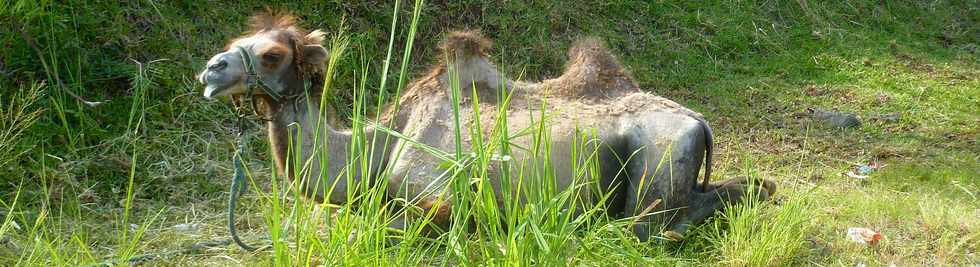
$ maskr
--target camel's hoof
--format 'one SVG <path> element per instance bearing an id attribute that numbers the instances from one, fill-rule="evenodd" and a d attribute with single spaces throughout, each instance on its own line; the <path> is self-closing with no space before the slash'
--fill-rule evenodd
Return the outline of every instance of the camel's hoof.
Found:
<path id="1" fill-rule="evenodd" d="M 669 231 L 664 231 L 662 234 L 663 237 L 670 241 L 674 241 L 676 242 L 683 241 L 685 237 L 681 234 L 677 232 L 668 230 Z"/>

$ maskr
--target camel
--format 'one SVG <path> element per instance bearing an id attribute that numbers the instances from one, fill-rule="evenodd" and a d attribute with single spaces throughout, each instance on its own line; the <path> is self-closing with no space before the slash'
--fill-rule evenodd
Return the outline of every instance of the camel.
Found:
<path id="1" fill-rule="evenodd" d="M 738 178 L 709 184 L 712 134 L 703 116 L 674 102 L 641 90 L 614 56 L 594 39 L 581 40 L 569 50 L 570 59 L 565 73 L 556 78 L 537 82 L 508 80 L 488 58 L 489 41 L 475 32 L 451 32 L 439 48 L 445 58 L 430 68 L 427 74 L 409 84 L 397 102 L 399 108 L 387 108 L 380 122 L 355 129 L 341 130 L 325 122 L 320 99 L 324 64 L 329 52 L 321 45 L 325 35 L 321 31 L 305 32 L 290 14 L 258 14 L 251 19 L 251 30 L 243 37 L 232 40 L 224 51 L 212 57 L 197 78 L 205 85 L 204 96 L 210 98 L 229 96 L 235 99 L 251 93 L 257 113 L 266 116 L 266 128 L 277 171 L 300 184 L 304 194 L 318 202 L 345 203 L 354 183 L 386 178 L 388 197 L 406 199 L 430 215 L 432 226 L 450 225 L 452 198 L 443 158 L 431 148 L 449 154 L 458 147 L 469 148 L 483 136 L 491 136 L 501 111 L 506 111 L 506 131 L 513 148 L 488 167 L 486 176 L 502 209 L 506 196 L 517 196 L 520 204 L 527 198 L 516 190 L 523 185 L 551 184 L 560 190 L 572 188 L 584 203 L 601 204 L 609 215 L 639 219 L 632 230 L 641 241 L 659 233 L 669 240 L 681 240 L 688 228 L 751 193 L 765 200 L 776 191 L 773 183 L 767 180 Z M 395 140 L 392 145 L 371 146 L 370 167 L 349 170 L 354 132 L 362 132 L 366 140 Z M 592 186 L 576 186 L 581 176 L 573 166 L 586 160 L 583 155 L 592 155 L 597 171 L 583 175 Z M 454 136 L 453 100 L 459 101 L 459 139 Z M 552 174 L 514 179 L 540 169 L 533 166 L 552 166 Z M 543 124 L 546 138 L 526 132 Z M 408 215 L 392 222 L 392 227 L 403 227 Z M 704 160 L 705 176 L 702 187 L 697 180 Z M 537 149 L 545 139 L 551 149 Z M 257 85 L 264 89 L 250 92 L 249 87 Z M 324 156 L 330 164 L 316 164 Z"/>

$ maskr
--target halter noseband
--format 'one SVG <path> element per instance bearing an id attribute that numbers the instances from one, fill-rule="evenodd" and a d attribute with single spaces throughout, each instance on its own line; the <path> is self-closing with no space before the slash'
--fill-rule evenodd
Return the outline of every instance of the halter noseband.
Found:
<path id="1" fill-rule="evenodd" d="M 271 118 L 263 118 L 258 112 L 254 99 L 255 92 L 253 88 L 258 87 L 262 92 L 270 97 L 275 103 L 282 103 L 285 101 L 294 100 L 306 95 L 302 90 L 293 94 L 283 96 L 271 88 L 262 78 L 255 69 L 255 64 L 252 62 L 254 57 L 250 51 L 241 46 L 235 46 L 241 57 L 242 62 L 246 77 L 244 82 L 246 90 L 245 93 L 245 98 L 251 105 L 254 114 L 261 120 L 270 122 Z M 242 109 L 241 103 L 234 102 L 239 117 L 243 118 L 245 113 Z M 306 82 L 304 79 L 304 87 L 307 87 Z M 294 102 L 295 109 L 295 100 Z"/>

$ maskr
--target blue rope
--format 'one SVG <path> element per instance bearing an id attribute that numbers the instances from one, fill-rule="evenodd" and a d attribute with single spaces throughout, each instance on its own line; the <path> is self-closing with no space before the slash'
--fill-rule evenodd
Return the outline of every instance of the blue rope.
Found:
<path id="1" fill-rule="evenodd" d="M 247 251 L 254 251 L 258 248 L 249 245 L 243 242 L 237 233 L 235 212 L 238 201 L 243 194 L 247 192 L 248 184 L 245 174 L 244 164 L 242 160 L 241 154 L 245 152 L 246 137 L 244 131 L 244 127 L 240 127 L 240 131 L 237 141 L 237 148 L 233 157 L 234 173 L 229 192 L 228 211 L 228 228 L 233 241 L 240 247 Z"/>

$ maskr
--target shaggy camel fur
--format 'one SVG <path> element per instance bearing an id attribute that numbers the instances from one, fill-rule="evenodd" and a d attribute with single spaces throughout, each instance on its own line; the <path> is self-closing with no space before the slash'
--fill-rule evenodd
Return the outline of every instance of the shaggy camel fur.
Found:
<path id="1" fill-rule="evenodd" d="M 595 39 L 578 41 L 570 50 L 568 67 L 560 77 L 536 83 L 505 79 L 489 59 L 487 52 L 491 42 L 475 32 L 451 32 L 440 46 L 445 60 L 431 68 L 427 75 L 413 82 L 402 99 L 402 104 L 411 103 L 412 109 L 403 109 L 396 121 L 409 120 L 401 132 L 413 140 L 446 151 L 452 151 L 456 145 L 453 136 L 454 125 L 451 116 L 453 78 L 460 84 L 462 147 L 471 147 L 474 138 L 467 129 L 476 125 L 474 105 L 480 109 L 481 136 L 491 136 L 498 118 L 499 104 L 506 97 L 507 126 L 513 148 L 532 148 L 536 137 L 526 133 L 544 120 L 551 143 L 549 156 L 527 149 L 512 149 L 510 156 L 526 168 L 513 168 L 510 177 L 517 179 L 520 173 L 532 173 L 528 166 L 548 165 L 554 167 L 553 183 L 561 190 L 578 182 L 595 180 L 599 186 L 578 189 L 579 197 L 587 203 L 599 201 L 596 196 L 612 193 L 605 208 L 614 216 L 641 216 L 643 222 L 634 226 L 634 232 L 644 240 L 661 227 L 666 227 L 665 234 L 672 239 L 680 239 L 690 225 L 700 222 L 730 202 L 739 200 L 752 187 L 762 200 L 776 191 L 773 182 L 735 179 L 709 185 L 711 133 L 703 116 L 672 101 L 644 92 L 614 56 Z M 408 199 L 419 199 L 424 209 L 427 203 L 447 203 L 446 177 L 442 176 L 438 158 L 418 148 L 410 147 L 395 152 L 390 181 L 390 193 Z M 504 183 L 515 189 L 517 181 L 500 181 L 500 164 L 490 166 L 488 175 L 500 201 L 511 195 L 524 196 L 517 192 L 505 192 Z M 581 166 L 584 160 L 581 155 L 596 154 L 600 172 L 594 178 L 590 173 L 577 182 L 572 164 Z M 584 151 L 571 151 L 583 133 L 588 133 L 595 146 L 576 146 Z M 706 159 L 704 187 L 696 186 L 702 157 Z M 442 204 L 434 221 L 439 223 L 448 205 Z M 536 183 L 522 180 L 527 185 Z"/>
<path id="2" fill-rule="evenodd" d="M 460 110 L 461 147 L 469 149 L 477 137 L 466 130 L 480 123 L 483 136 L 491 135 L 498 114 L 499 95 L 508 94 L 506 126 L 513 147 L 509 156 L 516 167 L 508 168 L 512 175 L 504 175 L 501 161 L 490 165 L 487 176 L 503 208 L 503 199 L 517 195 L 519 202 L 526 200 L 525 192 L 517 192 L 518 185 L 552 185 L 560 191 L 583 181 L 594 185 L 574 188 L 583 202 L 603 205 L 610 214 L 617 216 L 639 216 L 634 231 L 642 241 L 661 231 L 670 239 L 682 238 L 689 225 L 702 221 L 729 202 L 739 200 L 753 187 L 762 200 L 775 191 L 772 182 L 760 181 L 749 188 L 751 180 L 735 179 L 701 188 L 697 186 L 697 176 L 710 145 L 710 132 L 702 116 L 666 99 L 642 92 L 612 55 L 594 40 L 580 41 L 570 52 L 569 68 L 561 77 L 537 83 L 507 80 L 486 57 L 490 42 L 473 32 L 451 33 L 441 47 L 446 59 L 430 69 L 429 74 L 412 82 L 398 101 L 400 108 L 387 110 L 382 123 L 410 140 L 399 139 L 372 127 L 362 128 L 367 140 L 396 140 L 393 145 L 375 145 L 370 169 L 356 168 L 350 177 L 345 170 L 350 163 L 352 131 L 337 129 L 326 122 L 318 100 L 323 62 L 327 57 L 320 32 L 307 33 L 297 26 L 292 16 L 266 14 L 253 17 L 253 30 L 245 37 L 234 40 L 225 51 L 213 57 L 198 78 L 206 86 L 205 97 L 241 96 L 249 85 L 261 81 L 273 94 L 287 97 L 275 98 L 258 90 L 254 98 L 259 112 L 268 117 L 267 130 L 278 170 L 290 179 L 298 179 L 306 194 L 318 201 L 346 202 L 350 184 L 388 174 L 388 195 L 393 198 L 403 198 L 434 215 L 432 225 L 443 226 L 450 224 L 451 194 L 441 159 L 418 146 L 422 144 L 448 153 L 456 148 L 450 85 L 456 77 L 464 88 Z M 527 132 L 543 122 L 546 126 L 550 150 L 534 149 L 535 137 Z M 578 178 L 573 167 L 582 163 L 589 154 L 595 154 L 599 171 Z M 546 164 L 554 167 L 553 175 L 527 175 L 524 180 L 505 180 L 500 177 L 516 177 L 537 172 Z M 600 194 L 611 194 L 607 203 L 598 203 Z M 475 119 L 474 105 L 481 108 L 480 117 Z M 308 82 L 314 85 L 307 92 L 303 84 Z M 469 95 L 471 86 L 475 86 L 477 95 Z M 327 157 L 325 167 L 319 164 L 321 157 Z M 404 222 L 396 220 L 392 227 L 402 226 Z M 582 142 L 582 133 L 587 133 L 588 142 Z"/>

